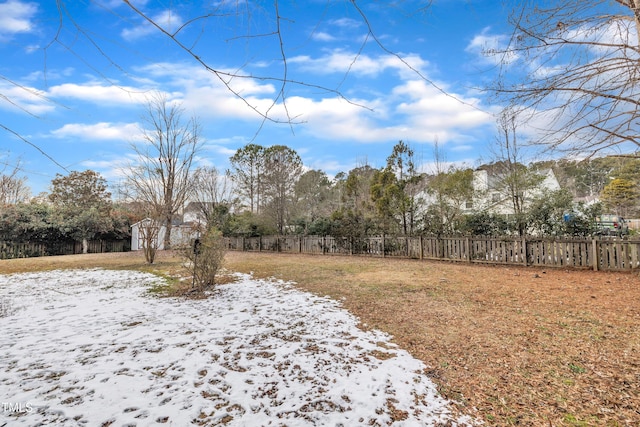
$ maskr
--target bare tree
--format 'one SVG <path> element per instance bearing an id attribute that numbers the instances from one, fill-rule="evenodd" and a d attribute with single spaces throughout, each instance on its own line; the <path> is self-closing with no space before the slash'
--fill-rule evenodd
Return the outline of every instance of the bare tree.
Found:
<path id="1" fill-rule="evenodd" d="M 20 161 L 12 168 L 6 165 L 0 169 L 0 206 L 14 204 L 27 201 L 30 196 L 30 190 L 26 183 L 26 177 L 19 177 L 20 167 Z"/>
<path id="2" fill-rule="evenodd" d="M 171 234 L 172 222 L 177 214 L 184 206 L 192 190 L 192 169 L 193 163 L 201 147 L 200 136 L 200 128 L 197 120 L 193 118 L 185 122 L 182 118 L 183 110 L 179 105 L 169 103 L 165 95 L 157 94 L 148 101 L 144 123 L 149 127 L 141 129 L 142 141 L 131 145 L 137 156 L 137 163 L 126 169 L 128 185 L 132 191 L 134 199 L 148 206 L 147 212 L 152 220 L 161 222 L 166 228 L 164 239 L 164 249 L 171 248 Z"/>
<path id="3" fill-rule="evenodd" d="M 550 148 L 589 153 L 604 151 L 630 143 L 636 150 L 640 143 L 638 126 L 640 99 L 640 0 L 596 0 L 553 2 L 527 0 L 520 3 L 510 18 L 514 31 L 509 44 L 503 49 L 495 49 L 486 52 L 502 60 L 499 82 L 491 88 L 514 106 L 532 115 L 529 124 L 538 123 L 539 142 Z"/>
<path id="4" fill-rule="evenodd" d="M 229 213 L 231 208 L 234 204 L 230 174 L 227 170 L 223 175 L 214 167 L 200 167 L 195 170 L 193 177 L 193 194 L 192 199 L 197 205 L 197 212 L 202 218 L 207 225 L 207 229 L 213 226 L 221 230 L 225 218 Z"/>
<path id="5" fill-rule="evenodd" d="M 139 234 L 138 239 L 145 257 L 145 261 L 149 264 L 153 264 L 155 260 L 159 246 L 159 241 L 161 226 L 162 226 L 161 222 L 156 219 L 154 219 L 152 215 L 147 215 L 139 224 Z"/>

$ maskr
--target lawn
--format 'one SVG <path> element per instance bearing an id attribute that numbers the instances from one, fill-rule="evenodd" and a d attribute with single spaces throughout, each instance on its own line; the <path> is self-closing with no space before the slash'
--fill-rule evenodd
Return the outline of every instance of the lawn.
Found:
<path id="1" fill-rule="evenodd" d="M 457 402 L 456 410 L 485 421 L 489 425 L 617 426 L 640 425 L 640 280 L 637 273 L 615 273 L 473 265 L 407 260 L 231 252 L 225 259 L 227 270 L 251 273 L 257 278 L 273 277 L 296 282 L 297 287 L 320 296 L 329 296 L 359 318 L 363 330 L 377 329 L 392 334 L 394 343 L 425 363 L 429 377 L 436 383 L 442 396 Z M 180 260 L 165 254 L 153 268 L 145 267 L 139 254 L 113 254 L 0 261 L 0 272 L 76 267 L 141 268 L 146 271 L 172 276 L 180 273 Z"/>
<path id="2" fill-rule="evenodd" d="M 451 413 L 450 402 L 440 396 L 423 363 L 389 341 L 389 336 L 378 331 L 363 331 L 357 327 L 357 319 L 332 300 L 301 291 L 282 281 L 260 280 L 239 273 L 204 299 L 162 298 L 149 293 L 147 289 L 165 280 L 151 274 L 128 270 L 74 269 L 0 275 L 0 300 L 9 302 L 4 313 L 0 313 L 0 367 L 0 425 L 15 426 L 53 425 L 60 426 L 134 426 L 138 425 L 207 426 L 405 425 L 470 426 L 471 419 Z"/>

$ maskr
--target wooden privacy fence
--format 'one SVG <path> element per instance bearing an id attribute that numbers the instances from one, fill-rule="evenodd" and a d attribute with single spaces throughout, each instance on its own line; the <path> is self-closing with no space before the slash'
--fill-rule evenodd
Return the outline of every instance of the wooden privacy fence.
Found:
<path id="1" fill-rule="evenodd" d="M 82 242 L 64 242 L 42 243 L 26 243 L 8 242 L 0 241 L 0 259 L 4 259 L 34 257 L 56 255 L 61 255 L 82 254 Z M 101 240 L 92 240 L 88 242 L 88 253 L 124 252 L 131 250 L 131 245 L 130 240 L 117 240 L 113 241 Z"/>
<path id="2" fill-rule="evenodd" d="M 379 236 L 360 239 L 340 239 L 329 236 L 264 236 L 260 237 L 239 237 L 225 238 L 228 250 L 297 253 L 327 255 L 356 255 L 378 257 L 392 257 L 439 260 L 473 263 L 498 264 L 574 268 L 590 268 L 594 270 L 630 270 L 640 268 L 640 240 L 629 240 L 605 238 L 559 238 L 555 239 L 526 237 L 522 238 L 452 237 L 415 237 Z"/>

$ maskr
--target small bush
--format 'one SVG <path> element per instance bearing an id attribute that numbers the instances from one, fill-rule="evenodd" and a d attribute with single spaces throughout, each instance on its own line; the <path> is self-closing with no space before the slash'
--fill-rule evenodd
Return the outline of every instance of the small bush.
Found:
<path id="1" fill-rule="evenodd" d="M 216 227 L 211 227 L 198 239 L 196 239 L 193 245 L 189 248 L 185 250 L 185 256 L 189 260 L 188 267 L 193 278 L 193 291 L 200 292 L 206 291 L 215 285 L 216 276 L 221 268 L 226 251 L 225 243 L 221 233 Z"/>

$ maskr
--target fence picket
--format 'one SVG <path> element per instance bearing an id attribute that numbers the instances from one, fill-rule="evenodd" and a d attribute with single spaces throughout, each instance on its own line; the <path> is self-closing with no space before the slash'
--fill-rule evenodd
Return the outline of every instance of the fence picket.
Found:
<path id="1" fill-rule="evenodd" d="M 0 259 L 22 258 L 55 255 L 65 255 L 78 254 L 82 253 L 82 242 L 61 242 L 47 243 L 35 242 L 33 243 L 0 241 Z M 118 252 L 130 251 L 130 240 L 104 241 L 102 240 L 88 241 L 88 253 Z"/>
<path id="2" fill-rule="evenodd" d="M 421 236 L 417 237 L 395 236 L 376 236 L 358 239 L 337 238 L 330 236 L 263 236 L 243 238 L 233 237 L 226 238 L 228 250 L 286 252 L 326 255 L 348 255 L 445 260 L 456 262 L 554 267 L 583 268 L 610 270 L 627 270 L 640 268 L 640 240 L 619 240 L 572 238 L 544 239 L 540 238 L 502 238 L 475 236 L 453 237 Z M 0 256 L 4 248 L 0 243 Z"/>

